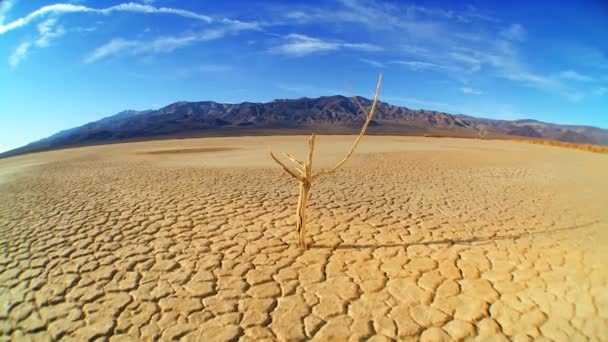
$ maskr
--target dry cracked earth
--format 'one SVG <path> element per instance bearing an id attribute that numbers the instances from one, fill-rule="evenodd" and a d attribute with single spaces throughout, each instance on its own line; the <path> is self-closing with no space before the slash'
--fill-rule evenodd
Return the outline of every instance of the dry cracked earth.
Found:
<path id="1" fill-rule="evenodd" d="M 111 340 L 288 341 L 313 340 L 540 341 L 606 340 L 608 336 L 608 178 L 608 156 L 588 152 L 513 142 L 429 138 L 367 137 L 343 169 L 314 183 L 308 208 L 311 249 L 298 249 L 294 215 L 298 184 L 268 159 L 267 145 L 303 157 L 306 137 L 220 138 L 159 141 L 92 147 L 42 153 L 0 160 L 0 340 Z M 318 142 L 314 167 L 328 166 L 345 152 L 353 137 L 321 137 Z"/>

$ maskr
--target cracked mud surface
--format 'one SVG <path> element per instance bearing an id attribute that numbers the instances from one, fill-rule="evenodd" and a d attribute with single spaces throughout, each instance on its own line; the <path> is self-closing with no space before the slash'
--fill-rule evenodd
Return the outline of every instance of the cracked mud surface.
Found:
<path id="1" fill-rule="evenodd" d="M 265 146 L 303 156 L 306 137 L 217 138 L 161 141 L 82 148 L 0 160 L 0 340 L 174 340 L 341 340 L 345 339 L 400 340 L 602 340 L 608 336 L 608 178 L 608 158 L 603 155 L 551 147 L 496 141 L 368 136 L 350 161 L 339 171 L 313 184 L 308 210 L 310 250 L 298 249 L 294 215 L 298 184 L 269 160 Z M 319 137 L 313 167 L 326 166 L 345 152 L 353 137 Z"/>

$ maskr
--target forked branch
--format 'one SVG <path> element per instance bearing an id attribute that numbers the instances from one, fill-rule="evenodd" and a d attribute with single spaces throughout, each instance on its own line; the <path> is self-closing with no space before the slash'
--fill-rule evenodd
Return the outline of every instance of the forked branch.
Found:
<path id="1" fill-rule="evenodd" d="M 368 114 L 355 96 L 354 98 L 366 116 L 366 121 L 360 133 L 349 151 L 342 160 L 337 163 L 334 167 L 328 169 L 322 170 L 317 173 L 313 175 L 313 180 L 323 175 L 326 175 L 332 173 L 345 163 L 352 154 L 364 135 L 375 114 L 376 109 L 380 90 L 382 81 L 382 75 L 380 74 L 373 102 Z"/>
<path id="2" fill-rule="evenodd" d="M 382 79 L 382 75 L 380 75 L 372 105 L 368 114 L 356 96 L 352 97 L 366 117 L 366 121 L 360 133 L 349 151 L 342 160 L 341 160 L 333 167 L 313 174 L 312 169 L 313 156 L 315 143 L 315 134 L 312 134 L 309 140 L 307 157 L 305 162 L 300 161 L 288 153 L 283 153 L 283 156 L 294 164 L 293 168 L 288 166 L 276 157 L 269 147 L 270 157 L 288 173 L 300 182 L 299 187 L 299 194 L 296 215 L 296 225 L 299 236 L 300 246 L 305 248 L 308 246 L 306 240 L 306 208 L 309 195 L 313 180 L 322 175 L 328 174 L 333 172 L 346 162 L 346 160 L 350 157 L 361 140 L 373 118 L 376 110 Z"/>
<path id="3" fill-rule="evenodd" d="M 305 164 L 302 162 L 298 160 L 290 154 L 288 153 L 282 153 L 284 157 L 285 157 L 291 161 L 295 164 L 302 168 L 297 170 L 302 172 L 305 168 Z"/>
<path id="4" fill-rule="evenodd" d="M 289 174 L 295 178 L 300 181 L 304 181 L 304 177 L 302 175 L 298 175 L 296 172 L 286 165 L 275 156 L 273 152 L 269 149 L 269 153 L 272 159 L 277 163 Z"/>

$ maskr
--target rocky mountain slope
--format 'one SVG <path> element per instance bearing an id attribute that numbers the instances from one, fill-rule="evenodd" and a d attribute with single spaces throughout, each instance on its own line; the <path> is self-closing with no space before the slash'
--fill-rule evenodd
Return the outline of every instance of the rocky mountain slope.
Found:
<path id="1" fill-rule="evenodd" d="M 305 98 L 273 101 L 266 103 L 255 103 L 225 104 L 213 102 L 177 102 L 158 110 L 136 111 L 125 111 L 106 118 L 64 131 L 22 147 L 0 154 L 4 157 L 26 153 L 84 145 L 109 143 L 123 141 L 155 139 L 160 138 L 239 135 L 324 133 L 343 134 L 358 132 L 365 119 L 353 99 L 338 95 L 316 98 Z M 509 121 L 485 119 L 425 110 L 415 110 L 380 102 L 374 122 L 367 133 L 372 134 L 423 135 L 467 137 L 490 136 L 518 136 L 574 142 L 608 145 L 608 130 L 587 126 L 559 125 L 530 120 Z M 369 99 L 358 98 L 364 106 L 372 105 Z"/>

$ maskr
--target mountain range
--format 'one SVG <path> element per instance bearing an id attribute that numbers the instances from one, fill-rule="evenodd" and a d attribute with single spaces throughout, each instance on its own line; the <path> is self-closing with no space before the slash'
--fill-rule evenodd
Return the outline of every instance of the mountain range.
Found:
<path id="1" fill-rule="evenodd" d="M 227 104 L 208 101 L 202 102 L 177 102 L 157 110 L 134 111 L 130 110 L 77 127 L 62 131 L 46 138 L 1 154 L 0 158 L 27 153 L 87 145 L 165 138 L 177 138 L 215 136 L 290 134 L 307 134 L 313 132 L 321 134 L 350 134 L 358 132 L 365 119 L 354 99 L 336 95 L 316 98 L 282 99 L 264 103 L 253 103 Z M 563 125 L 547 123 L 534 120 L 519 120 L 513 121 L 486 119 L 426 110 L 416 110 L 379 102 L 374 120 L 367 134 L 416 135 L 464 137 L 506 137 L 513 136 L 590 144 L 608 145 L 608 130 L 590 126 Z M 372 101 L 358 96 L 359 103 L 369 108 Z"/>

